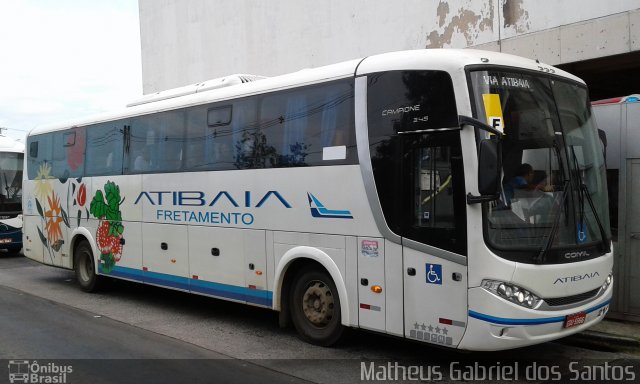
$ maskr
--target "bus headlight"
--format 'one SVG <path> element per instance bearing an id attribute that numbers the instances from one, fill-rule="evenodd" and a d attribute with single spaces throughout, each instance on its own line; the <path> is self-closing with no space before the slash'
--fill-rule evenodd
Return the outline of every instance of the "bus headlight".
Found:
<path id="1" fill-rule="evenodd" d="M 604 282 L 602 287 L 602 291 L 605 291 L 613 281 L 613 274 L 611 271 L 607 277 Z"/>
<path id="2" fill-rule="evenodd" d="M 542 301 L 539 297 L 525 289 L 513 284 L 491 280 L 483 280 L 481 287 L 496 295 L 521 306 L 529 308 L 536 308 Z"/>

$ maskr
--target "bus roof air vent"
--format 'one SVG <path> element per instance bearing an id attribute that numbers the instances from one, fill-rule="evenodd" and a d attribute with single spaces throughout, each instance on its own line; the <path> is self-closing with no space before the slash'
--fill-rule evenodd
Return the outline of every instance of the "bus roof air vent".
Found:
<path id="1" fill-rule="evenodd" d="M 198 93 L 236 85 L 260 80 L 266 78 L 264 76 L 245 74 L 236 74 L 218 78 L 212 79 L 198 83 L 186 86 L 171 89 L 146 95 L 127 104 L 127 107 L 131 107 L 140 105 Z"/>

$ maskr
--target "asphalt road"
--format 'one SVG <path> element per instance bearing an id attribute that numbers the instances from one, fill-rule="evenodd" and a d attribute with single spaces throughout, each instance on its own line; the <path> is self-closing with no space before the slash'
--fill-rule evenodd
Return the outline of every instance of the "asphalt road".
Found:
<path id="1" fill-rule="evenodd" d="M 544 376 L 544 371 L 552 369 L 563 374 L 570 374 L 570 367 L 589 371 L 588 364 L 637 365 L 632 368 L 640 380 L 637 362 L 630 362 L 630 356 L 611 351 L 593 350 L 556 342 L 511 351 L 475 353 L 463 353 L 362 331 L 352 331 L 342 343 L 334 348 L 323 348 L 310 345 L 299 340 L 292 329 L 281 330 L 277 324 L 277 314 L 269 310 L 143 285 L 118 281 L 103 293 L 87 294 L 78 289 L 73 272 L 40 265 L 23 257 L 0 256 L 0 359 L 72 361 L 80 373 L 92 371 L 91 382 L 123 382 L 113 376 L 124 372 L 137 378 L 136 383 L 150 382 L 144 379 L 155 375 L 170 382 L 292 382 L 303 380 L 316 383 L 351 383 L 383 376 L 390 382 L 388 373 L 399 372 L 393 364 L 421 367 L 421 380 L 446 382 L 466 378 L 456 376 L 474 367 L 517 366 L 521 369 L 536 365 L 545 367 L 534 378 L 521 376 L 508 382 L 545 381 L 555 378 Z M 6 377 L 2 370 L 7 368 L 0 364 L 0 382 Z M 578 360 L 581 365 L 570 365 Z"/>
<path id="2" fill-rule="evenodd" d="M 128 383 L 143 383 L 147 382 L 162 383 L 210 383 L 214 377 L 216 382 L 237 383 L 259 382 L 264 383 L 304 383 L 304 381 L 243 360 L 235 359 L 197 346 L 82 310 L 47 300 L 10 288 L 0 286 L 0 330 L 0 359 L 27 360 L 44 365 L 51 361 L 58 366 L 71 366 L 73 371 L 67 374 L 69 382 Z M 7 378 L 8 372 L 4 375 L 0 371 L 0 382 Z"/>

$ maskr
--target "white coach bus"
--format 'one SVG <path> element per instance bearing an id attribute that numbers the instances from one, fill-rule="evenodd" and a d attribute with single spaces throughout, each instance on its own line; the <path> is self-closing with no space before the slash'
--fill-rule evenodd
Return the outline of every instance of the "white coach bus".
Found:
<path id="1" fill-rule="evenodd" d="M 26 256 L 43 263 L 74 270 L 84 291 L 95 291 L 105 277 L 120 278 L 279 310 L 281 323 L 292 322 L 303 340 L 320 345 L 335 344 L 346 327 L 360 328 L 469 351 L 508 349 L 556 339 L 585 329 L 603 319 L 611 300 L 612 258 L 604 162 L 584 83 L 572 75 L 534 61 L 504 54 L 467 50 L 420 50 L 384 54 L 270 78 L 237 75 L 148 96 L 117 113 L 32 130 L 28 137 L 24 189 Z"/>

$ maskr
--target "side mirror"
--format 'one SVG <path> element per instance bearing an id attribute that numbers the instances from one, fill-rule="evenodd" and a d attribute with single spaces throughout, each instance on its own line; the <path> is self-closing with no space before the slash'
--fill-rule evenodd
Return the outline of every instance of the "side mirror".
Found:
<path id="1" fill-rule="evenodd" d="M 478 189 L 481 196 L 475 196 L 469 193 L 467 196 L 467 204 L 473 204 L 493 201 L 499 199 L 500 188 L 501 170 L 502 166 L 501 161 L 502 157 L 501 148 L 501 139 L 502 133 L 475 119 L 465 116 L 459 116 L 460 125 L 470 125 L 476 128 L 492 133 L 494 136 L 489 139 L 481 139 L 478 151 Z"/>
<path id="2" fill-rule="evenodd" d="M 494 196 L 499 194 L 501 170 L 500 157 L 501 147 L 499 141 L 490 139 L 483 139 L 480 143 L 478 157 L 478 188 L 481 195 L 487 196 L 489 195 Z"/>
<path id="3" fill-rule="evenodd" d="M 467 204 L 473 204 L 492 201 L 499 199 L 500 188 L 501 168 L 501 142 L 497 139 L 484 139 L 480 141 L 478 152 L 478 190 L 481 196 L 475 196 L 469 193 L 467 196 Z"/>

